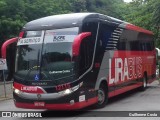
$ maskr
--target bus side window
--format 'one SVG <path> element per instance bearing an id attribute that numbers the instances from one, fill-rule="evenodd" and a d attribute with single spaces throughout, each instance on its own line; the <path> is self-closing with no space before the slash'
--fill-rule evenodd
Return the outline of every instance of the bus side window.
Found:
<path id="1" fill-rule="evenodd" d="M 154 42 L 152 36 L 148 35 L 146 35 L 143 33 L 139 33 L 138 40 L 140 41 L 139 46 L 140 46 L 140 50 L 145 51 L 150 51 L 154 50 Z"/>
<path id="2" fill-rule="evenodd" d="M 127 44 L 126 39 L 122 40 L 119 41 L 117 46 L 118 50 L 126 50 L 127 46 Z"/>
<path id="3" fill-rule="evenodd" d="M 130 48 L 128 38 L 129 40 L 129 36 L 130 34 L 128 30 L 123 30 L 122 34 L 121 35 L 117 45 L 117 49 L 120 50 L 124 51 L 125 50 L 129 50 Z"/>
<path id="4" fill-rule="evenodd" d="M 96 50 L 98 55 L 96 56 L 102 55 L 103 56 L 102 52 L 103 53 L 104 53 L 107 47 L 111 47 L 109 48 L 112 49 L 115 47 L 110 44 L 114 44 L 112 42 L 112 40 L 109 44 L 108 40 L 109 42 L 111 37 L 112 37 L 112 33 L 114 32 L 115 28 L 116 27 L 103 23 L 101 23 L 99 29 L 98 37 L 97 46 L 97 50 Z M 98 56 L 97 60 L 99 58 Z"/>
<path id="5" fill-rule="evenodd" d="M 144 43 L 142 42 L 140 42 L 140 49 L 141 51 L 145 51 L 146 48 Z"/>

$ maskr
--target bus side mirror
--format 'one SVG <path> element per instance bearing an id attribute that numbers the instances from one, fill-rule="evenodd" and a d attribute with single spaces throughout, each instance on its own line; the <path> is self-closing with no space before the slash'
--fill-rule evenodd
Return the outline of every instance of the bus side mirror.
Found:
<path id="1" fill-rule="evenodd" d="M 12 47 L 7 50 L 7 47 L 10 47 L 10 45 L 18 41 L 18 37 L 14 38 L 8 40 L 4 42 L 1 48 L 1 53 L 2 57 L 1 55 L 2 59 L 4 59 L 6 61 L 4 65 L 3 63 L 3 67 L 2 64 L 0 70 L 6 70 L 8 71 L 4 73 L 3 71 L 3 77 L 4 77 L 6 78 L 2 78 L 4 79 L 8 80 L 7 81 L 12 79 L 13 75 L 14 66 L 13 68 L 14 64 L 14 62 L 13 57 L 14 59 L 13 55 L 15 54 L 11 53 L 15 50 L 11 50 L 10 52 L 10 50 Z M 9 58 L 6 59 L 8 53 L 9 57 Z M 4 76 L 8 75 L 7 76 L 7 77 Z M 9 49 L 9 53 L 8 51 Z M 5 74 L 7 75 L 4 75 Z"/>
<path id="2" fill-rule="evenodd" d="M 18 41 L 18 37 L 14 38 L 8 40 L 4 42 L 1 48 L 1 54 L 3 59 L 6 59 L 6 54 L 7 46 L 8 46 L 13 43 Z"/>
<path id="3" fill-rule="evenodd" d="M 84 39 L 85 38 L 91 35 L 91 32 L 84 32 L 80 34 L 75 37 L 72 47 L 72 50 L 73 56 L 78 56 L 79 55 L 80 47 L 81 44 Z"/>

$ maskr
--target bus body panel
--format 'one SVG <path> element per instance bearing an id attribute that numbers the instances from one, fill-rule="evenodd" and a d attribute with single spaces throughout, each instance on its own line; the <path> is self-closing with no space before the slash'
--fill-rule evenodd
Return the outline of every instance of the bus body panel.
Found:
<path id="1" fill-rule="evenodd" d="M 32 21 L 26 24 L 22 31 L 26 32 L 29 31 L 44 31 L 43 42 L 42 40 L 41 55 L 38 51 L 35 55 L 38 54 L 37 58 L 41 57 L 40 60 L 45 57 L 42 55 L 47 55 L 45 49 L 50 49 L 45 46 L 45 40 L 46 31 L 51 31 L 48 33 L 54 36 L 48 38 L 55 40 L 62 40 L 63 37 L 67 39 L 71 37 L 66 37 L 64 30 L 70 30 L 73 28 L 78 28 L 78 32 L 74 38 L 76 40 L 80 39 L 80 42 L 76 42 L 77 45 L 76 46 L 72 37 L 73 45 L 70 51 L 71 57 L 66 57 L 66 59 L 61 57 L 58 59 L 67 61 L 67 63 L 58 63 L 44 66 L 45 70 L 42 76 L 39 76 L 43 70 L 40 66 L 43 64 L 35 63 L 40 65 L 39 66 L 30 68 L 31 70 L 25 75 L 29 75 L 28 78 L 22 79 L 23 77 L 19 76 L 15 74 L 14 83 L 14 93 L 13 93 L 16 106 L 21 108 L 46 109 L 64 110 L 79 109 L 83 108 L 87 106 L 92 105 L 98 102 L 98 94 L 97 92 L 102 82 L 105 81 L 108 92 L 109 98 L 125 92 L 143 86 L 143 79 L 144 75 L 148 75 L 147 76 L 148 83 L 152 82 L 155 78 L 155 59 L 156 61 L 154 45 L 152 37 L 153 33 L 120 20 L 107 16 L 101 14 L 93 13 L 77 13 L 73 19 L 70 14 L 66 15 L 60 15 L 47 17 Z M 70 68 L 74 69 L 75 77 L 63 77 L 63 79 L 58 79 L 58 74 L 66 73 L 63 75 L 69 75 L 69 71 L 63 68 L 69 69 Z M 49 79 L 45 81 L 45 74 L 47 77 L 48 73 L 57 79 L 59 82 Z M 44 79 L 36 81 L 35 77 L 41 77 Z M 84 37 L 76 37 L 76 36 L 80 35 L 85 33 Z M 72 68 L 70 63 L 68 64 L 70 60 L 74 63 Z M 55 33 L 60 34 L 60 35 L 55 37 Z M 59 55 L 54 53 L 52 56 L 57 56 Z M 63 31 L 63 34 L 56 31 Z M 34 78 L 34 80 L 30 80 L 28 79 Z M 63 50 L 63 55 L 66 54 Z M 53 69 L 48 72 L 46 72 L 50 69 Z M 57 67 L 57 69 L 51 67 Z M 21 73 L 25 73 L 22 70 Z M 63 45 L 58 48 L 62 47 L 63 49 Z M 51 45 L 51 41 L 49 44 Z"/>

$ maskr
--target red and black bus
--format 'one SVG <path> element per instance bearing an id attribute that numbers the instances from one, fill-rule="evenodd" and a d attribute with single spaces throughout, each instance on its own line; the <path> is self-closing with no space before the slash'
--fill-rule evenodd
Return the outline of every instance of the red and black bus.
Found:
<path id="1" fill-rule="evenodd" d="M 109 98 L 133 89 L 138 88 L 145 90 L 148 83 L 152 82 L 156 76 L 156 53 L 153 38 L 153 34 L 152 32 L 123 21 L 98 13 L 74 13 L 70 14 L 56 15 L 38 19 L 30 22 L 25 25 L 20 33 L 17 46 L 14 81 L 13 85 L 14 89 L 13 94 L 16 107 L 36 109 L 48 109 L 63 110 L 80 109 L 94 104 L 99 108 L 104 107 Z"/>

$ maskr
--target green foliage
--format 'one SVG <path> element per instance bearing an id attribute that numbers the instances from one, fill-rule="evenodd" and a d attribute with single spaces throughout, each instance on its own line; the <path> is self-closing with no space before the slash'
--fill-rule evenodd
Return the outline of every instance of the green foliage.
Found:
<path id="1" fill-rule="evenodd" d="M 155 34 L 156 44 L 159 49 L 160 47 L 160 34 L 159 36 L 160 32 L 160 1 L 156 1 L 154 5 L 155 9 L 153 13 L 153 19 L 154 23 L 153 21 L 154 24 L 153 24 L 155 28 L 155 30 L 154 28 Z"/>
<path id="2" fill-rule="evenodd" d="M 67 13 L 76 12 L 97 12 L 110 15 L 111 16 L 119 18 L 124 18 L 120 15 L 121 11 L 119 13 L 119 5 L 122 5 L 124 2 L 121 0 L 46 0 L 48 1 L 40 0 L 0 0 L 0 41 L 2 42 L 9 38 L 16 36 L 17 36 L 21 29 L 24 24 L 29 21 L 39 18 L 51 15 Z"/>
<path id="3" fill-rule="evenodd" d="M 87 11 L 86 6 L 86 0 L 70 0 L 71 5 L 72 7 L 72 11 L 75 12 L 83 12 Z"/>
<path id="4" fill-rule="evenodd" d="M 130 3 L 126 3 L 121 0 L 46 0 L 48 1 L 40 0 L 0 0 L 0 42 L 2 42 L 9 38 L 16 36 L 17 36 L 21 29 L 24 24 L 29 21 L 39 18 L 51 15 L 68 13 L 75 12 L 97 12 L 111 16 L 131 23 L 147 29 L 152 30 L 155 34 L 155 38 L 157 41 L 157 46 L 159 46 L 160 47 L 160 35 L 159 37 L 160 31 L 159 32 L 160 26 L 160 1 L 158 0 L 134 0 Z"/>
<path id="5" fill-rule="evenodd" d="M 156 42 L 156 46 L 159 47 L 160 47 L 160 42 L 158 41 L 160 41 L 159 37 L 160 31 L 159 32 L 160 23 L 160 1 L 152 0 L 132 0 L 134 1 L 129 4 L 127 4 L 128 12 L 128 13 L 124 15 L 125 20 L 136 25 L 152 31 L 154 32 Z"/>

